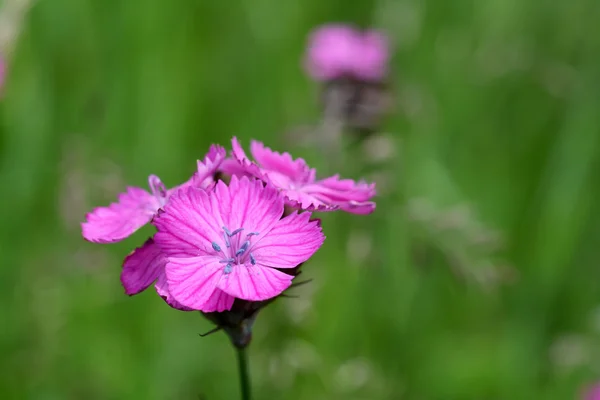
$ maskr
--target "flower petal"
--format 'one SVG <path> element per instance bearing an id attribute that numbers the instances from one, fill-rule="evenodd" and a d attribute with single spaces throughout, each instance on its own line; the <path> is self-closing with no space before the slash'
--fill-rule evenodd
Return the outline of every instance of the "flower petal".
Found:
<path id="1" fill-rule="evenodd" d="M 250 175 L 260 179 L 265 179 L 264 175 L 258 165 L 250 160 L 247 156 L 239 142 L 235 136 L 232 140 L 232 157 L 236 160 L 246 173 Z"/>
<path id="2" fill-rule="evenodd" d="M 211 243 L 223 235 L 222 227 L 224 223 L 221 217 L 221 206 L 215 196 L 211 196 L 204 190 L 192 187 L 180 189 L 170 197 L 169 201 L 153 220 L 153 224 L 157 227 L 158 232 L 154 236 L 155 241 L 167 255 L 176 257 L 210 255 L 214 254 Z M 225 183 L 219 182 L 218 187 Z"/>
<path id="3" fill-rule="evenodd" d="M 269 299 L 280 294 L 290 286 L 291 282 L 294 277 L 272 268 L 264 267 L 257 265 L 236 265 L 232 269 L 230 274 L 224 276 L 218 283 L 219 288 L 230 295 L 241 299 L 253 301 L 259 301 Z"/>
<path id="4" fill-rule="evenodd" d="M 325 203 L 315 196 L 309 193 L 306 193 L 301 190 L 283 190 L 282 193 L 285 196 L 287 205 L 295 209 L 299 209 L 307 211 L 321 211 L 319 212 L 339 210 L 337 209 L 341 208 L 337 205 Z"/>
<path id="5" fill-rule="evenodd" d="M 375 183 L 369 184 L 363 181 L 356 182 L 351 179 L 340 179 L 338 174 L 330 177 L 320 180 L 309 186 L 304 187 L 308 192 L 322 195 L 337 201 L 349 201 L 351 200 L 360 202 L 369 200 L 376 195 Z"/>
<path id="6" fill-rule="evenodd" d="M 121 275 L 121 281 L 125 290 L 126 294 L 131 295 L 137 294 L 149 287 L 152 283 L 156 281 L 159 276 L 164 270 L 166 259 L 158 246 L 154 242 L 150 237 L 142 246 L 136 249 L 125 258 Z"/>
<path id="7" fill-rule="evenodd" d="M 100 243 L 111 243 L 121 241 L 132 234 L 141 227 L 150 221 L 157 210 L 159 206 L 158 201 L 150 194 L 142 189 L 134 187 L 129 187 L 125 193 L 120 194 L 117 203 L 113 203 L 108 207 L 99 207 L 95 209 L 90 213 L 86 215 L 86 222 L 82 223 L 82 234 L 85 239 L 91 242 Z"/>
<path id="8" fill-rule="evenodd" d="M 160 297 L 171 307 L 183 311 L 194 311 L 192 308 L 186 307 L 182 305 L 174 299 L 170 292 L 165 271 L 163 270 L 160 274 L 155 285 L 155 289 Z"/>
<path id="9" fill-rule="evenodd" d="M 342 204 L 341 207 L 342 210 L 353 214 L 365 215 L 370 214 L 374 212 L 376 208 L 376 203 L 371 201 L 365 202 L 360 202 L 351 201 Z"/>
<path id="10" fill-rule="evenodd" d="M 270 185 L 264 186 L 262 181 L 254 179 L 249 179 L 244 177 L 240 179 L 234 176 L 228 186 L 221 182 L 217 186 L 212 194 L 221 206 L 221 212 L 223 216 L 223 220 L 228 228 L 232 229 L 244 228 L 247 233 L 254 232 L 258 232 L 264 235 L 268 232 L 281 217 L 283 213 L 284 201 L 278 190 Z"/>
<path id="11" fill-rule="evenodd" d="M 215 290 L 209 299 L 205 304 L 202 309 L 203 312 L 221 312 L 230 310 L 233 305 L 235 298 L 226 293 L 219 289 L 215 289 Z"/>
<path id="12" fill-rule="evenodd" d="M 274 227 L 250 249 L 258 265 L 262 265 L 274 268 L 293 268 L 306 261 L 318 250 L 325 240 L 319 221 L 309 221 L 311 215 L 307 212 L 298 214 L 297 212 L 287 216 L 279 221 Z"/>
<path id="13" fill-rule="evenodd" d="M 318 80 L 328 80 L 335 79 L 352 72 L 352 68 L 362 49 L 360 45 L 360 33 L 351 27 L 339 24 L 332 24 L 321 27 L 315 30 L 310 37 L 305 62 L 305 67 L 309 75 Z"/>
<path id="14" fill-rule="evenodd" d="M 210 185 L 213 181 L 212 178 L 221 164 L 225 160 L 226 154 L 226 150 L 222 146 L 216 145 L 212 145 L 209 150 L 203 161 L 197 161 L 197 173 L 195 176 L 195 182 L 197 186 L 203 188 Z"/>
<path id="15" fill-rule="evenodd" d="M 352 71 L 357 78 L 369 81 L 381 81 L 386 77 L 389 59 L 389 44 L 385 35 L 376 31 L 366 31 L 360 39 L 359 50 L 352 66 Z"/>
<path id="16" fill-rule="evenodd" d="M 253 140 L 250 147 L 252 155 L 262 170 L 270 176 L 274 173 L 277 175 L 283 175 L 291 181 L 298 183 L 306 183 L 314 180 L 316 175 L 315 170 L 310 168 L 302 158 L 299 158 L 294 160 L 290 154 L 286 152 L 281 154 L 266 147 L 260 142 Z M 277 186 L 281 187 L 283 185 L 273 182 Z"/>
<path id="17" fill-rule="evenodd" d="M 184 258 L 170 257 L 165 268 L 169 292 L 177 302 L 184 306 L 198 310 L 204 310 L 204 306 L 210 299 L 217 285 L 223 276 L 224 265 L 219 263 L 215 257 L 210 256 L 186 257 Z"/>
<path id="18" fill-rule="evenodd" d="M 236 176 L 241 177 L 246 176 L 251 177 L 254 175 L 249 174 L 244 166 L 234 158 L 226 158 L 221 164 L 219 170 L 225 174 L 232 176 Z"/>
<path id="19" fill-rule="evenodd" d="M 302 190 L 325 204 L 336 205 L 343 210 L 349 212 L 357 214 L 367 214 L 373 212 L 375 208 L 375 202 L 368 201 L 376 194 L 375 184 L 368 184 L 362 181 L 356 182 L 350 179 L 339 179 L 338 175 L 320 180 L 310 185 L 304 186 Z"/>

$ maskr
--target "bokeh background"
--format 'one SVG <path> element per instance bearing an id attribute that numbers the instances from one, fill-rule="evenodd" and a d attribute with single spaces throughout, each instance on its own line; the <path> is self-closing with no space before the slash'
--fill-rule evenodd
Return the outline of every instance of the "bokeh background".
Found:
<path id="1" fill-rule="evenodd" d="M 199 338 L 212 325 L 198 314 L 173 311 L 152 290 L 129 299 L 118 282 L 122 258 L 152 232 L 147 227 L 123 243 L 101 246 L 82 241 L 79 224 L 93 206 L 108 204 L 127 184 L 145 187 L 148 174 L 157 174 L 170 186 L 187 179 L 211 142 L 227 145 L 234 134 L 247 145 L 251 137 L 305 158 L 320 170 L 378 180 L 378 209 L 371 217 L 331 213 L 322 220 L 328 240 L 302 274 L 315 280 L 295 292 L 300 298 L 280 299 L 259 315 L 250 352 L 255 399 L 378 399 L 449 400 L 577 399 L 583 386 L 600 378 L 600 293 L 597 255 L 600 241 L 600 60 L 600 3 L 594 0 L 552 1 L 487 0 L 269 1 L 262 0 L 172 1 L 4 0 L 0 25 L 9 74 L 0 101 L 0 185 L 6 190 L 0 203 L 0 398 L 5 399 L 235 399 L 239 395 L 235 355 L 224 333 Z M 317 149 L 311 128 L 319 125 L 318 86 L 303 74 L 301 59 L 310 30 L 332 20 L 387 30 L 393 42 L 392 80 L 394 111 L 375 140 L 358 146 L 343 142 L 327 149 L 332 158 Z M 330 163 L 339 154 L 340 166 Z"/>

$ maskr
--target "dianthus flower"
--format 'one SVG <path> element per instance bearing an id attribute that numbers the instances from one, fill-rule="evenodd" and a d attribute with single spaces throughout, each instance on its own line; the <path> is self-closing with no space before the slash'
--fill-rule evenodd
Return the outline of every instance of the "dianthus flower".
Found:
<path id="1" fill-rule="evenodd" d="M 285 197 L 286 203 L 290 207 L 304 210 L 329 211 L 340 209 L 355 214 L 369 214 L 375 210 L 375 203 L 369 200 L 376 195 L 375 184 L 368 184 L 362 181 L 356 182 L 350 179 L 340 179 L 338 175 L 318 180 L 316 178 L 316 170 L 309 167 L 302 158 L 295 159 L 288 153 L 280 154 L 264 146 L 261 142 L 255 141 L 251 142 L 250 150 L 256 162 L 251 161 L 246 155 L 239 142 L 235 137 L 232 141 L 233 155 L 246 172 L 273 185 L 280 190 Z"/>
<path id="2" fill-rule="evenodd" d="M 231 309 L 235 299 L 261 301 L 276 297 L 289 287 L 294 275 L 283 272 L 293 269 L 310 258 L 322 245 L 324 238 L 319 222 L 310 220 L 311 214 L 295 212 L 282 218 L 284 207 L 284 199 L 276 188 L 259 180 L 233 176 L 228 186 L 220 180 L 211 192 L 194 187 L 182 188 L 174 194 L 153 220 L 157 230 L 154 241 L 166 259 L 165 276 L 158 279 L 157 289 L 170 304 L 205 312 L 225 311 Z"/>

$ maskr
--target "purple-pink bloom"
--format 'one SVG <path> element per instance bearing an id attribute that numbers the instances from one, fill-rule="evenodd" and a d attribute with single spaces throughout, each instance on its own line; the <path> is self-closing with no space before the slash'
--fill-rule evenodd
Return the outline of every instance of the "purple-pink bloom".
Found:
<path id="1" fill-rule="evenodd" d="M 151 220 L 159 209 L 165 205 L 171 195 L 177 188 L 167 190 L 161 180 L 155 175 L 150 175 L 149 181 L 150 192 L 138 187 L 128 187 L 126 192 L 118 195 L 118 202 L 114 203 L 107 207 L 98 207 L 86 216 L 86 222 L 82 223 L 82 235 L 88 241 L 98 243 L 112 243 L 120 241 L 128 237 Z M 198 161 L 198 170 L 191 179 L 181 186 L 191 186 L 206 187 L 213 183 L 212 176 L 226 155 L 225 149 L 220 146 L 213 145 L 203 162 Z"/>
<path id="2" fill-rule="evenodd" d="M 238 141 L 235 137 L 232 141 L 233 155 L 248 173 L 271 184 L 281 190 L 289 207 L 312 211 L 330 211 L 339 209 L 356 214 L 368 214 L 373 212 L 376 206 L 374 202 L 370 201 L 376 194 L 375 183 L 356 182 L 350 179 L 341 179 L 336 175 L 320 180 L 316 180 L 316 170 L 309 167 L 303 159 L 299 158 L 294 160 L 289 153 L 280 154 L 264 146 L 261 142 L 255 141 L 251 142 L 250 150 L 256 162 L 252 162 L 246 155 Z"/>
<path id="3" fill-rule="evenodd" d="M 373 81 L 381 81 L 386 77 L 389 58 L 389 48 L 386 36 L 379 32 L 372 30 L 362 32 L 350 26 L 339 24 L 324 25 L 317 29 L 310 35 L 305 62 L 305 67 L 310 76 L 319 81 L 326 81 L 346 77 L 352 77 L 360 80 Z"/>
<path id="4" fill-rule="evenodd" d="M 235 298 L 252 301 L 260 301 L 275 297 L 289 287 L 294 276 L 284 273 L 279 269 L 291 269 L 306 261 L 319 249 L 325 239 L 318 221 L 310 221 L 310 213 L 294 213 L 283 218 L 284 201 L 277 189 L 258 180 L 233 176 L 229 185 L 219 180 L 212 192 L 192 187 L 179 190 L 157 215 L 153 222 L 157 229 L 154 240 L 168 258 L 165 269 L 167 297 L 186 307 L 207 312 L 230 310 Z"/>

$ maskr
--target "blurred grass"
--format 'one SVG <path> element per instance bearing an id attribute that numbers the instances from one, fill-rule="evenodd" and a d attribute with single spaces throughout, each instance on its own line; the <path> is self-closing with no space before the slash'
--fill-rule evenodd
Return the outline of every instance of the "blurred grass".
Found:
<path id="1" fill-rule="evenodd" d="M 323 216 L 327 243 L 304 271 L 315 282 L 300 290 L 300 299 L 285 299 L 260 314 L 250 352 L 256 399 L 574 399 L 582 384 L 599 377 L 598 250 L 600 235 L 599 197 L 600 161 L 600 3 L 590 0 L 569 2 L 496 0 L 418 1 L 414 0 L 273 2 L 240 0 L 230 2 L 37 0 L 28 14 L 10 60 L 10 75 L 1 105 L 0 182 L 7 190 L 2 202 L 1 222 L 0 315 L 0 392 L 5 399 L 195 399 L 229 399 L 238 396 L 234 354 L 223 334 L 201 339 L 196 334 L 211 328 L 199 315 L 172 311 L 151 291 L 130 299 L 123 294 L 118 279 L 120 260 L 152 231 L 148 228 L 120 245 L 96 246 L 82 241 L 78 224 L 93 206 L 109 203 L 126 184 L 142 186 L 151 172 L 171 186 L 187 178 L 211 142 L 227 145 L 230 137 L 256 138 L 327 169 L 327 161 L 312 149 L 286 142 L 285 132 L 297 126 L 317 123 L 316 90 L 299 68 L 306 34 L 321 22 L 344 21 L 387 29 L 398 47 L 393 63 L 397 110 L 385 130 L 392 133 L 398 156 L 384 167 L 390 183 L 382 187 L 376 214 L 366 217 L 334 214 Z M 504 235 L 503 251 L 467 257 L 465 267 L 503 263 L 515 269 L 516 282 L 488 291 L 477 285 L 460 283 L 452 273 L 450 254 L 473 254 L 468 241 L 472 220 L 456 224 L 450 233 L 435 231 L 446 211 L 468 206 L 470 218 Z M 358 237 L 373 244 L 365 260 L 348 251 L 348 240 Z M 423 204 L 431 208 L 429 223 L 416 219 L 410 204 Z"/>

